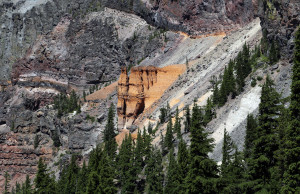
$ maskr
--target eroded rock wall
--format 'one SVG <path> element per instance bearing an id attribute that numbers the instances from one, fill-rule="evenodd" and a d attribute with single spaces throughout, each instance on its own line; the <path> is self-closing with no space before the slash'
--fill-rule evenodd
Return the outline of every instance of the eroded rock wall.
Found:
<path id="1" fill-rule="evenodd" d="M 136 129 L 132 126 L 139 115 L 145 111 L 157 100 L 163 95 L 165 91 L 186 69 L 185 64 L 180 65 L 173 65 L 162 68 L 155 67 L 151 66 L 143 67 L 132 67 L 130 76 L 127 75 L 127 71 L 125 67 L 122 70 L 118 84 L 118 104 L 117 108 L 118 114 L 118 126 L 119 130 L 124 129 Z"/>

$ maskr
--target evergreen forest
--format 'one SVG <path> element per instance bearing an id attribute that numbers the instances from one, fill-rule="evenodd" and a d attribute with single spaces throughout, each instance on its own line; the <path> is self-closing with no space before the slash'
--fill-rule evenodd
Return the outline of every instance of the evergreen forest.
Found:
<path id="1" fill-rule="evenodd" d="M 224 105 L 229 98 L 234 98 L 242 92 L 245 85 L 245 80 L 255 66 L 257 58 L 264 54 L 265 44 L 263 39 L 260 47 L 256 47 L 253 52 L 250 52 L 249 46 L 245 44 L 242 51 L 238 54 L 236 59 L 231 60 L 220 79 L 213 79 L 213 95 L 204 108 L 194 103 L 191 110 L 187 105 L 183 119 L 179 117 L 178 108 L 173 123 L 170 114 L 169 106 L 161 109 L 160 123 L 167 123 L 166 134 L 161 139 L 160 146 L 153 146 L 153 134 L 158 129 L 150 127 L 139 130 L 137 136 L 134 140 L 131 135 L 127 135 L 119 147 L 114 139 L 117 134 L 115 126 L 115 108 L 113 103 L 109 109 L 107 122 L 104 131 L 103 142 L 91 151 L 88 161 L 78 164 L 79 155 L 73 154 L 69 163 L 64 166 L 58 179 L 48 169 L 43 158 L 39 158 L 37 174 L 34 180 L 30 180 L 28 175 L 25 183 L 17 184 L 15 188 L 8 188 L 9 175 L 6 176 L 5 193 L 20 194 L 28 194 L 35 193 L 39 194 L 56 193 L 69 194 L 122 193 L 164 193 L 168 194 L 189 193 L 193 194 L 204 193 L 237 193 L 300 193 L 300 162 L 299 158 L 300 146 L 300 29 L 296 33 L 291 91 L 289 99 L 283 99 L 277 91 L 271 78 L 266 75 L 262 89 L 259 107 L 258 115 L 248 115 L 247 120 L 244 150 L 238 150 L 231 138 L 229 133 L 224 128 L 224 138 L 222 150 L 222 162 L 220 166 L 208 156 L 214 147 L 214 141 L 205 129 L 207 123 L 215 117 L 215 109 Z M 61 115 L 78 109 L 78 97 L 72 93 L 70 98 L 59 96 L 55 101 L 55 106 Z M 277 62 L 280 58 L 274 42 L 269 46 L 270 63 Z M 190 133 L 190 145 L 188 146 L 181 133 Z"/>

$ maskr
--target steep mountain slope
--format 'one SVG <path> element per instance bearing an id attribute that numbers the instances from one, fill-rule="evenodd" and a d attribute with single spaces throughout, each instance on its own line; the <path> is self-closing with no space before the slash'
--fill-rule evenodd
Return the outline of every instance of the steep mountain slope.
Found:
<path id="1" fill-rule="evenodd" d="M 266 37 L 269 42 L 276 40 L 281 48 L 282 60 L 273 66 L 261 63 L 259 68 L 247 78 L 244 92 L 217 110 L 216 118 L 211 121 L 206 128 L 215 140 L 216 147 L 211 157 L 217 161 L 221 160 L 221 148 L 224 128 L 226 127 L 239 149 L 243 148 L 245 132 L 245 119 L 249 113 L 256 113 L 260 98 L 262 79 L 255 88 L 250 86 L 251 77 L 265 77 L 268 72 L 275 81 L 277 90 L 283 92 L 284 98 L 290 94 L 291 56 L 293 45 L 293 34 L 299 22 L 299 3 L 295 0 L 288 3 L 273 3 L 268 0 L 258 2 L 249 0 L 193 1 L 154 1 L 142 0 L 120 1 L 68 0 L 60 1 L 56 0 L 22 1 L 0 1 L 0 82 L 0 185 L 4 185 L 4 172 L 11 174 L 11 186 L 17 181 L 22 183 L 27 173 L 33 178 L 36 171 L 38 157 L 45 157 L 52 170 L 58 175 L 63 165 L 70 159 L 71 153 L 81 153 L 84 159 L 96 144 L 102 143 L 103 131 L 107 117 L 107 110 L 111 103 L 115 104 L 120 103 L 119 110 L 119 129 L 126 128 L 132 131 L 150 124 L 154 125 L 159 121 L 160 108 L 165 107 L 168 101 L 173 117 L 177 106 L 182 118 L 184 106 L 191 106 L 194 100 L 201 106 L 205 106 L 207 98 L 212 95 L 211 76 L 220 76 L 228 62 L 238 54 L 245 42 L 252 48 L 259 43 L 262 36 L 261 25 L 268 32 Z M 81 112 L 74 111 L 59 118 L 53 102 L 54 96 L 65 92 L 70 94 L 74 89 L 80 97 Z M 157 82 L 153 82 L 153 87 L 146 81 L 155 77 L 149 75 L 149 65 L 153 69 L 162 71 Z M 165 133 L 166 123 L 156 132 L 154 143 L 159 146 L 161 139 L 161 133 Z M 125 77 L 125 82 L 120 81 L 128 91 L 123 93 L 115 87 L 120 75 Z M 130 70 L 131 65 L 141 66 L 131 69 L 129 77 L 121 74 L 121 68 Z M 59 150 L 53 146 L 57 134 L 62 145 Z M 173 67 L 180 67 L 179 71 L 167 72 Z M 185 133 L 183 138 L 189 143 L 189 134 Z M 258 9 L 261 20 L 254 18 Z M 140 99 L 147 105 L 140 109 Z M 38 145 L 34 142 L 38 136 Z M 125 123 L 120 121 L 125 116 Z"/>

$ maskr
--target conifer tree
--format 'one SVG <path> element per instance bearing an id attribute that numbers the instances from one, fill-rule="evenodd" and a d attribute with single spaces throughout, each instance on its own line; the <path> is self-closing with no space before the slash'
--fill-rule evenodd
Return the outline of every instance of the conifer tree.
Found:
<path id="1" fill-rule="evenodd" d="M 144 145 L 142 136 L 139 130 L 138 131 L 136 143 L 135 149 L 134 150 L 135 164 L 134 164 L 137 169 L 137 173 L 140 173 L 142 170 L 144 166 L 143 155 L 144 157 Z"/>
<path id="2" fill-rule="evenodd" d="M 105 143 L 105 149 L 109 156 L 113 158 L 114 157 L 115 157 L 117 146 L 117 144 L 115 140 L 116 132 L 115 134 L 114 117 L 114 106 L 112 103 L 109 109 L 107 123 L 104 130 L 104 134 L 103 139 Z"/>
<path id="3" fill-rule="evenodd" d="M 149 135 L 152 134 L 153 130 L 153 127 L 151 123 L 149 121 L 147 131 Z"/>
<path id="4" fill-rule="evenodd" d="M 191 163 L 189 167 L 189 171 L 187 176 L 185 180 L 186 189 L 187 193 L 212 193 L 216 192 L 215 186 L 215 182 L 217 177 L 217 164 L 213 160 L 208 157 L 208 152 L 211 152 L 213 148 L 213 139 L 208 138 L 208 133 L 203 130 L 202 123 L 202 117 L 200 109 L 195 102 L 194 104 L 192 117 L 191 130 L 191 142 L 190 151 Z"/>
<path id="5" fill-rule="evenodd" d="M 223 146 L 222 149 L 222 160 L 221 171 L 222 175 L 227 173 L 226 168 L 230 165 L 233 151 L 234 149 L 234 145 L 232 140 L 230 136 L 226 130 L 225 128 L 224 130 Z"/>
<path id="6" fill-rule="evenodd" d="M 77 191 L 79 192 L 76 192 L 82 194 L 85 193 L 87 186 L 88 174 L 89 176 L 87 165 L 86 167 L 86 163 L 84 160 L 82 168 L 80 170 L 78 181 L 78 187 L 77 185 L 78 190 Z"/>
<path id="7" fill-rule="evenodd" d="M 4 193 L 4 194 L 8 194 L 9 192 L 9 186 L 10 176 L 6 171 L 4 176 L 5 178 Z"/>
<path id="8" fill-rule="evenodd" d="M 271 175 L 277 162 L 274 156 L 274 154 L 279 147 L 279 141 L 278 137 L 276 133 L 276 128 L 278 125 L 278 118 L 280 114 L 280 95 L 276 91 L 273 82 L 268 75 L 266 81 L 262 88 L 261 101 L 259 105 L 259 115 L 258 117 L 259 125 L 256 131 L 256 137 L 257 137 L 254 141 L 254 148 L 251 156 L 251 160 L 248 160 L 248 163 L 250 171 L 249 172 L 252 178 L 252 181 L 256 182 L 256 186 L 253 191 L 259 191 L 278 192 L 278 188 L 272 188 L 271 186 L 276 184 L 271 184 Z M 278 187 L 278 182 L 276 187 Z"/>
<path id="9" fill-rule="evenodd" d="M 178 192 L 176 189 L 177 185 L 178 187 L 180 177 L 178 169 L 178 165 L 176 160 L 174 156 L 174 148 L 172 148 L 169 153 L 169 162 L 167 171 L 166 184 L 164 193 L 177 194 Z"/>
<path id="10" fill-rule="evenodd" d="M 233 71 L 234 71 L 234 63 L 231 59 L 228 65 L 228 89 L 227 94 L 228 96 L 231 92 L 231 98 L 233 99 L 235 98 L 237 94 L 236 93 L 236 86 L 235 79 Z"/>
<path id="11" fill-rule="evenodd" d="M 43 163 L 43 159 L 40 157 L 38 164 L 38 169 L 35 180 L 35 187 L 36 193 L 49 193 L 55 191 L 55 182 L 53 178 L 51 177 L 50 176 L 47 170 L 47 166 Z"/>
<path id="12" fill-rule="evenodd" d="M 170 117 L 169 119 L 166 132 L 165 141 L 164 141 L 166 145 L 166 146 L 168 149 L 169 150 L 172 148 L 173 144 L 173 132 L 172 121 Z"/>
<path id="13" fill-rule="evenodd" d="M 32 187 L 31 182 L 29 176 L 30 175 L 26 175 L 26 179 L 23 187 L 24 189 L 23 190 L 23 194 L 31 194 L 32 192 Z"/>
<path id="14" fill-rule="evenodd" d="M 76 163 L 76 161 L 77 157 L 74 155 L 72 155 L 70 164 L 69 165 L 66 170 L 65 179 L 66 179 L 62 184 L 61 192 L 63 193 L 67 193 L 74 194 L 77 192 L 77 186 L 78 178 L 79 168 Z"/>
<path id="15" fill-rule="evenodd" d="M 143 137 L 142 135 L 143 141 L 143 145 L 144 155 L 142 156 L 145 156 L 145 161 L 149 159 L 151 154 L 152 148 L 151 140 L 152 142 L 152 140 L 150 135 L 148 134 L 147 133 L 145 127 L 143 131 Z"/>
<path id="16" fill-rule="evenodd" d="M 212 96 L 213 104 L 216 106 L 218 106 L 220 99 L 220 94 L 219 90 L 218 83 L 215 83 L 213 87 L 213 98 Z"/>
<path id="17" fill-rule="evenodd" d="M 174 133 L 175 131 L 177 135 L 177 139 L 180 139 L 181 137 L 181 125 L 179 115 L 179 111 L 177 106 L 176 111 L 175 119 L 174 128 Z"/>
<path id="18" fill-rule="evenodd" d="M 300 145 L 300 89 L 300 29 L 299 26 L 295 36 L 295 40 L 294 61 L 292 79 L 291 91 L 291 95 L 290 114 L 291 120 L 289 125 L 286 131 L 285 144 L 286 149 L 284 150 L 285 164 L 285 171 L 283 179 L 283 186 L 281 189 L 282 193 L 300 193 L 300 188 L 299 184 L 300 180 L 300 174 L 299 176 L 300 166 L 299 157 L 300 149 L 299 145 Z"/>
<path id="19" fill-rule="evenodd" d="M 257 122 L 253 115 L 251 114 L 247 116 L 246 134 L 245 141 L 244 150 L 244 154 L 245 158 L 249 158 L 251 154 L 253 151 L 253 143 L 255 139 L 257 139 L 256 132 L 257 134 Z"/>
<path id="20" fill-rule="evenodd" d="M 93 149 L 90 155 L 90 158 L 88 168 L 89 173 L 88 178 L 86 181 L 86 194 L 99 193 L 116 193 L 116 189 L 113 179 L 114 181 L 115 175 L 115 171 L 113 167 L 113 162 L 111 157 L 98 145 L 95 149 Z"/>
<path id="21" fill-rule="evenodd" d="M 203 120 L 204 127 L 205 126 L 212 120 L 214 116 L 213 105 L 212 101 L 209 97 L 207 100 L 207 103 L 205 107 L 205 112 Z"/>
<path id="22" fill-rule="evenodd" d="M 276 41 L 272 40 L 270 51 L 269 57 L 270 61 L 271 66 L 272 65 L 279 61 L 278 53 L 275 42 Z"/>
<path id="23" fill-rule="evenodd" d="M 151 153 L 151 155 L 147 163 L 146 170 L 145 168 L 146 178 L 146 190 L 145 188 L 146 193 L 152 194 L 159 193 L 163 193 L 163 188 L 164 176 L 162 162 L 162 157 L 161 153 L 158 149 L 154 149 Z"/>
<path id="24" fill-rule="evenodd" d="M 188 170 L 188 166 L 190 161 L 189 160 L 189 154 L 186 143 L 185 143 L 183 139 L 180 139 L 180 141 L 178 147 L 178 154 L 177 158 L 178 166 L 178 172 L 179 176 L 178 180 L 178 184 L 176 187 L 177 194 L 178 193 L 184 192 L 185 188 L 184 182 L 187 176 Z"/>
<path id="25" fill-rule="evenodd" d="M 243 79 L 244 79 L 250 74 L 252 70 L 250 60 L 250 51 L 249 46 L 245 43 L 243 47 L 242 54 L 243 61 L 242 65 L 243 73 Z"/>
<path id="26" fill-rule="evenodd" d="M 189 106 L 186 106 L 185 109 L 185 119 L 184 123 L 185 127 L 185 133 L 189 132 L 190 131 L 191 119 L 190 111 Z"/>
<path id="27" fill-rule="evenodd" d="M 133 148 L 131 135 L 126 135 L 125 139 L 124 139 L 120 148 L 118 158 L 117 156 L 117 161 L 118 167 L 120 174 L 120 182 L 122 189 L 122 193 L 131 193 L 134 191 L 136 183 L 135 183 L 137 174 L 136 169 L 134 165 L 134 152 Z"/>
<path id="28" fill-rule="evenodd" d="M 227 97 L 229 89 L 228 86 L 229 79 L 228 74 L 227 67 L 225 67 L 224 72 L 223 79 L 221 85 L 219 96 L 219 103 L 218 101 L 219 106 L 223 106 L 227 101 Z"/>
<path id="29" fill-rule="evenodd" d="M 237 57 L 236 60 L 235 65 L 236 75 L 237 91 L 238 94 L 242 92 L 243 91 L 243 87 L 245 86 L 243 65 L 243 57 L 241 52 L 239 52 Z"/>

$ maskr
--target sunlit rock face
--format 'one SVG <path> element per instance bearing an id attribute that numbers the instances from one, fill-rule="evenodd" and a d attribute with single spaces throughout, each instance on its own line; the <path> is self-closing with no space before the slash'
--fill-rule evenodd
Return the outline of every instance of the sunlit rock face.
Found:
<path id="1" fill-rule="evenodd" d="M 172 65 L 162 68 L 154 67 L 150 66 L 146 67 L 140 67 L 132 68 L 130 76 L 128 76 L 126 68 L 122 68 L 120 78 L 118 84 L 118 104 L 117 108 L 118 112 L 118 127 L 120 130 L 126 128 L 130 128 L 138 116 L 149 108 L 153 103 L 160 98 L 168 87 L 177 79 L 179 75 L 185 71 L 185 65 Z"/>

